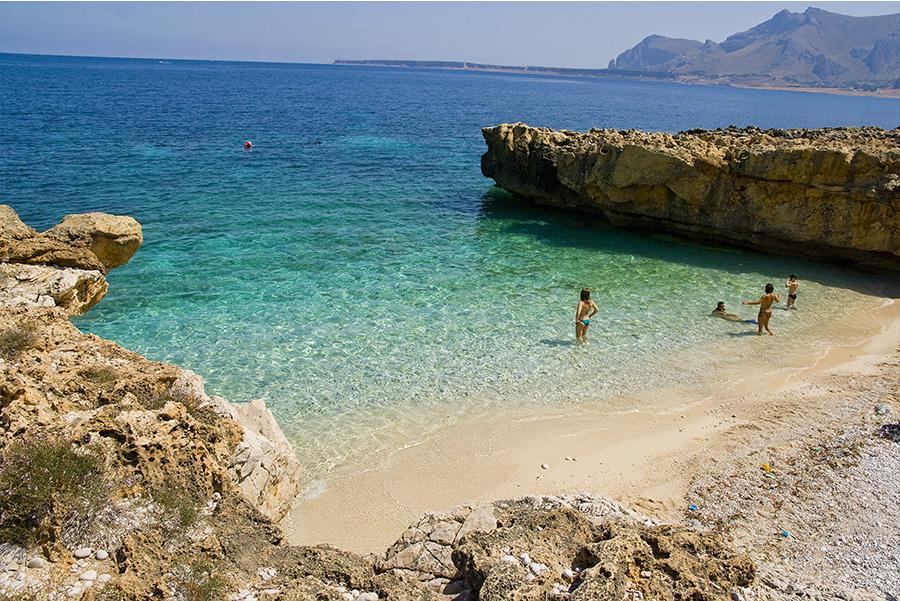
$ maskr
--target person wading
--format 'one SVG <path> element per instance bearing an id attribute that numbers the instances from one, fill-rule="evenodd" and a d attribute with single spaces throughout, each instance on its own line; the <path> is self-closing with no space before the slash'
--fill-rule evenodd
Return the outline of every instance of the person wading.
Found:
<path id="1" fill-rule="evenodd" d="M 774 285 L 768 282 L 765 286 L 765 294 L 755 301 L 742 301 L 742 305 L 759 305 L 758 322 L 758 334 L 762 336 L 764 328 L 769 335 L 775 335 L 769 327 L 769 323 L 772 313 L 772 305 L 780 301 L 780 296 L 774 293 Z"/>
<path id="2" fill-rule="evenodd" d="M 585 288 L 580 291 L 580 300 L 577 307 L 575 323 L 576 343 L 582 343 L 586 342 L 586 335 L 591 322 L 591 318 L 598 313 L 599 309 L 591 298 L 590 289 Z"/>

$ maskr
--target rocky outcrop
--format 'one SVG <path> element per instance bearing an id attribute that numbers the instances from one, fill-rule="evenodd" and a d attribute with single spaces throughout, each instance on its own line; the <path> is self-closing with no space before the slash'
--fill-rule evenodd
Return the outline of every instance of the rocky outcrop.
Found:
<path id="1" fill-rule="evenodd" d="M 93 213 L 66 215 L 60 223 L 46 231 L 45 235 L 62 241 L 71 245 L 85 245 L 92 251 L 107 269 L 118 267 L 128 262 L 143 242 L 142 228 L 136 220 L 128 216 L 115 216 L 94 211 Z"/>
<path id="2" fill-rule="evenodd" d="M 105 276 L 109 269 L 120 266 L 128 261 L 142 242 L 141 227 L 133 218 L 96 213 L 66 216 L 63 222 L 41 234 L 23 223 L 13 209 L 6 205 L 0 205 L 0 305 L 10 307 L 23 306 L 60 307 L 70 316 L 84 313 L 104 297 L 108 289 Z"/>
<path id="3" fill-rule="evenodd" d="M 227 462 L 228 475 L 241 491 L 244 497 L 261 513 L 274 522 L 278 522 L 286 516 L 300 491 L 301 465 L 271 412 L 262 400 L 254 400 L 243 404 L 231 403 L 220 397 L 206 395 L 201 377 L 189 370 L 180 370 L 180 374 L 172 385 L 172 391 L 178 397 L 197 399 L 200 407 L 210 407 L 220 415 L 238 424 L 241 429 L 240 442 L 236 445 Z"/>
<path id="4" fill-rule="evenodd" d="M 608 499 L 583 494 L 574 496 L 534 497 L 459 508 L 444 514 L 429 514 L 408 529 L 375 566 L 379 572 L 389 572 L 407 581 L 424 583 L 434 591 L 487 601 L 565 598 L 575 600 L 641 598 L 673 601 L 677 599 L 713 600 L 741 594 L 754 583 L 755 565 L 748 557 L 730 552 L 718 534 L 702 533 L 686 528 L 660 525 Z"/>
<path id="5" fill-rule="evenodd" d="M 109 286 L 103 273 L 128 261 L 142 242 L 141 226 L 133 218 L 96 213 L 66 216 L 61 223 L 41 234 L 24 224 L 12 208 L 0 204 L 0 246 L 5 252 L 0 263 L 0 308 L 60 308 L 68 316 L 82 314 L 103 298 Z M 237 424 L 237 433 L 221 471 L 203 488 L 208 492 L 221 489 L 221 482 L 230 478 L 261 513 L 276 523 L 286 515 L 299 490 L 301 468 L 291 448 L 263 401 L 254 401 L 246 405 L 234 405 L 220 398 L 207 396 L 201 378 L 192 372 L 171 366 L 165 379 L 155 382 L 153 392 L 146 392 L 144 401 L 161 407 L 170 399 L 198 411 L 209 408 L 229 423 Z M 93 365 L 96 361 L 79 356 L 78 349 L 96 347 L 92 339 L 79 337 L 74 328 L 56 324 L 52 313 L 47 313 L 48 327 L 54 326 L 54 339 L 69 340 L 76 352 L 75 365 Z M 139 361 L 113 366 L 102 362 L 95 368 L 124 387 L 135 379 L 143 381 L 144 364 Z M 66 373 L 63 378 L 69 387 L 78 380 L 81 392 L 105 387 L 92 386 L 89 380 Z M 153 435 L 149 446 L 179 448 L 180 443 Z M 141 471 L 146 477 L 149 467 L 173 463 L 174 457 L 150 459 Z M 124 394 L 116 400 L 116 407 L 123 408 L 140 397 Z M 29 329 L 26 323 L 12 319 L 12 330 Z M 131 412 L 132 418 L 153 421 L 154 417 Z M 39 379 L 45 383 L 54 379 L 50 373 Z M 108 424 L 101 429 L 111 430 Z"/>
<path id="6" fill-rule="evenodd" d="M 534 128 L 523 124 L 505 124 L 482 130 L 489 150 L 482 156 L 482 172 L 501 187 L 543 204 L 602 214 L 614 225 L 649 230 L 660 230 L 704 240 L 729 243 L 765 251 L 802 255 L 818 259 L 847 262 L 864 267 L 900 271 L 900 130 L 885 131 L 878 128 L 842 128 L 826 130 L 761 130 L 757 128 L 688 131 L 675 134 L 593 129 L 585 133 Z"/>
<path id="7" fill-rule="evenodd" d="M 0 305 L 10 307 L 61 307 L 71 315 L 82 314 L 104 297 L 108 289 L 107 281 L 99 271 L 70 268 L 63 269 L 41 265 L 35 265 L 8 263 L 0 263 Z"/>

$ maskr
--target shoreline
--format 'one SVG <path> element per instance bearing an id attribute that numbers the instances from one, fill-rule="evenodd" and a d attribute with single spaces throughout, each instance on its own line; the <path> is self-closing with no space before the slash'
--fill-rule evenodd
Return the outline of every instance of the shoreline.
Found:
<path id="1" fill-rule="evenodd" d="M 684 500 L 703 458 L 723 452 L 731 433 L 765 418 L 767 400 L 801 386 L 824 381 L 835 371 L 873 365 L 894 351 L 900 338 L 900 303 L 884 295 L 862 314 L 848 314 L 822 331 L 865 324 L 865 334 L 848 344 L 832 343 L 820 354 L 789 368 L 756 358 L 764 377 L 770 377 L 764 394 L 759 393 L 759 380 L 732 373 L 725 386 L 652 391 L 627 397 L 637 400 L 679 398 L 657 410 L 640 410 L 612 413 L 600 404 L 564 409 L 520 409 L 487 416 L 470 416 L 441 429 L 417 443 L 380 457 L 359 459 L 326 481 L 313 498 L 297 498 L 293 512 L 281 523 L 290 544 L 326 543 L 358 552 L 380 552 L 423 512 L 444 510 L 465 503 L 540 494 L 590 493 L 614 498 L 660 520 L 678 520 L 684 512 Z M 748 342 L 779 344 L 776 338 L 748 338 Z"/>
<path id="2" fill-rule="evenodd" d="M 490 67 L 438 66 L 423 66 L 403 64 L 392 64 L 384 62 L 341 61 L 327 64 L 342 67 L 388 68 L 399 70 L 436 70 L 458 72 L 479 72 L 497 74 L 512 74 L 543 77 L 556 77 L 601 80 L 657 82 L 709 87 L 728 87 L 735 88 L 850 96 L 896 99 L 900 99 L 900 89 L 880 88 L 873 90 L 863 90 L 826 87 L 759 84 L 724 81 L 702 80 L 656 77 L 649 75 L 629 75 L 618 73 L 600 74 L 570 73 L 564 72 L 565 68 L 555 71 L 542 68 L 507 68 L 502 66 Z M 578 72 L 579 68 L 570 68 Z M 584 71 L 591 71 L 586 67 Z"/>

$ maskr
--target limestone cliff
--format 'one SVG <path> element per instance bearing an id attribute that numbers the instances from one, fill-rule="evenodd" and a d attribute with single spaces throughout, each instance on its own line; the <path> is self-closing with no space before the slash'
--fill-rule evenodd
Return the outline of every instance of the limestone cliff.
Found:
<path id="1" fill-rule="evenodd" d="M 482 158 L 482 172 L 503 188 L 543 204 L 602 214 L 614 225 L 667 232 L 768 251 L 850 263 L 864 267 L 900 271 L 900 131 L 867 127 L 811 130 L 761 130 L 757 128 L 688 131 L 675 134 L 593 129 L 585 133 L 537 128 L 520 124 L 504 124 L 482 130 L 488 149 Z"/>

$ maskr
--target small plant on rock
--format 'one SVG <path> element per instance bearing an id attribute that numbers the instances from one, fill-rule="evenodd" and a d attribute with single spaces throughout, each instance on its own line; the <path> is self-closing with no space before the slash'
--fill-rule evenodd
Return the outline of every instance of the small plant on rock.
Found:
<path id="1" fill-rule="evenodd" d="M 77 451 L 65 440 L 40 438 L 14 442 L 5 449 L 0 457 L 0 541 L 30 546 L 48 538 L 54 530 L 60 530 L 76 521 L 92 514 L 103 500 L 104 472 L 102 461 L 90 451 Z"/>
<path id="2" fill-rule="evenodd" d="M 190 566 L 185 566 L 173 572 L 173 576 L 175 593 L 174 597 L 183 601 L 217 601 L 223 598 L 226 585 L 225 579 L 215 573 L 215 567 L 205 562 L 203 563 L 195 563 Z"/>
<path id="3" fill-rule="evenodd" d="M 37 335 L 34 329 L 30 325 L 24 324 L 20 324 L 15 326 L 0 329 L 0 356 L 6 359 L 13 359 L 20 353 L 25 350 L 34 346 L 37 341 Z"/>
<path id="4" fill-rule="evenodd" d="M 86 380 L 92 383 L 102 385 L 113 383 L 118 379 L 119 375 L 118 371 L 114 368 L 110 366 L 100 365 L 95 365 L 81 369 L 80 375 Z"/>

